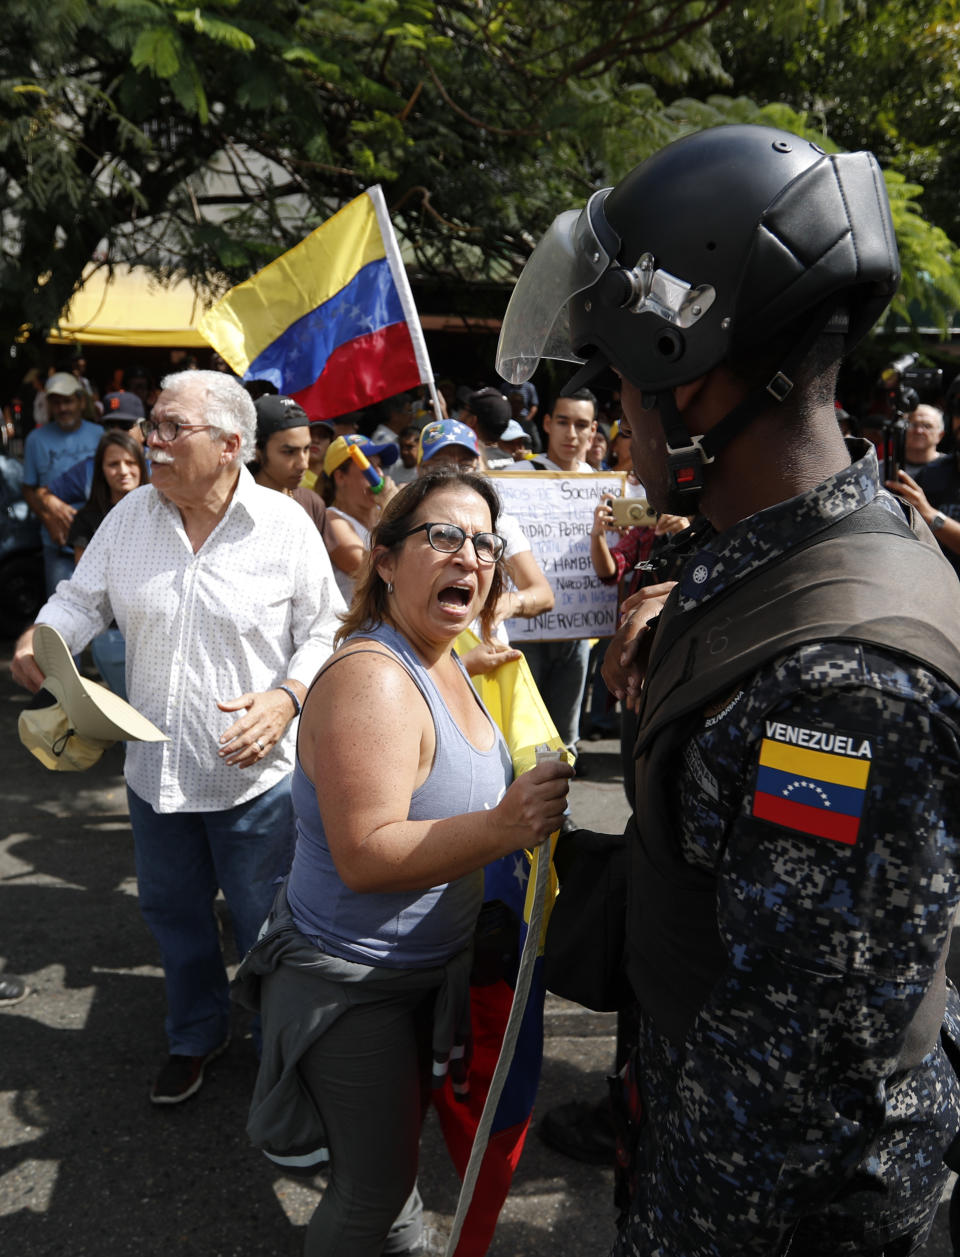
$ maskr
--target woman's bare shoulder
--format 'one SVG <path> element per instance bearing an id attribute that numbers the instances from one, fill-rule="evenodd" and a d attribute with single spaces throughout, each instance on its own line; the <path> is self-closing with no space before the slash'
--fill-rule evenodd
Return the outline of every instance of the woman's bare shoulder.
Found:
<path id="1" fill-rule="evenodd" d="M 409 697 L 410 692 L 420 693 L 409 672 L 396 653 L 383 643 L 375 639 L 360 637 L 353 637 L 329 658 L 321 670 L 312 689 L 323 688 L 328 694 L 340 696 L 345 690 L 355 694 L 358 698 L 372 687 L 381 700 L 394 693 Z"/>

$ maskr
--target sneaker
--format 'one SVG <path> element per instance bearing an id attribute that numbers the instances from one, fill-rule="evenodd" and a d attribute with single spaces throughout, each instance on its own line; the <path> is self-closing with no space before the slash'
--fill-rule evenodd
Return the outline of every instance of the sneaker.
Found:
<path id="1" fill-rule="evenodd" d="M 431 1227 L 425 1225 L 419 1238 L 413 1246 L 392 1253 L 388 1250 L 384 1250 L 383 1257 L 435 1257 L 439 1257 L 446 1252 L 447 1246 L 446 1238 L 438 1231 Z"/>
<path id="2" fill-rule="evenodd" d="M 14 975 L 4 973 L 0 975 L 0 1007 L 12 1006 L 20 1002 L 30 993 L 30 989 L 22 979 Z"/>
<path id="3" fill-rule="evenodd" d="M 196 1093 L 203 1084 L 205 1066 L 225 1051 L 230 1042 L 229 1035 L 223 1043 L 206 1054 L 195 1056 L 171 1054 L 154 1083 L 150 1093 L 150 1099 L 153 1104 L 169 1105 L 181 1103 Z"/>

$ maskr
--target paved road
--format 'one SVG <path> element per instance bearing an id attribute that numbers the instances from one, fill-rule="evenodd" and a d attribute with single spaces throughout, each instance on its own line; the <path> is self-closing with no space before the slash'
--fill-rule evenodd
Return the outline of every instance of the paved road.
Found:
<path id="1" fill-rule="evenodd" d="M 8 679 L 10 644 L 0 642 L 0 744 L 5 749 L 0 820 L 0 965 L 28 977 L 35 991 L 23 1004 L 0 1012 L 0 1249 L 11 1257 L 169 1257 L 294 1257 L 302 1251 L 302 1231 L 318 1197 L 316 1185 L 280 1176 L 246 1142 L 243 1123 L 256 1065 L 240 1013 L 231 1050 L 211 1068 L 202 1091 L 183 1107 L 160 1111 L 147 1101 L 148 1086 L 164 1058 L 162 976 L 152 941 L 138 913 L 129 827 L 118 748 L 86 774 L 49 774 L 18 744 L 15 722 L 26 698 Z M 613 1241 L 612 1172 L 571 1162 L 530 1137 L 490 1252 L 492 1257 L 603 1257 Z M 613 1056 L 613 1020 L 552 998 L 548 1003 L 545 1063 L 537 1113 L 569 1098 L 595 1099 Z M 577 822 L 613 833 L 622 827 L 626 813 L 615 743 L 589 743 L 585 777 L 573 787 L 572 806 Z M 424 1136 L 421 1182 L 430 1224 L 443 1236 L 455 1209 L 457 1183 L 432 1118 Z M 943 1226 L 924 1250 L 924 1257 L 950 1257 Z"/>

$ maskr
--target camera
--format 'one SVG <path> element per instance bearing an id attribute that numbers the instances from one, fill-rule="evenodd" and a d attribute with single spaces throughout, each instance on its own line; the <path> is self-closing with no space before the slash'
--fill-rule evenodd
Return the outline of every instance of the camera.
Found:
<path id="1" fill-rule="evenodd" d="M 646 499 L 620 497 L 608 499 L 617 527 L 652 527 L 657 523 L 658 513 L 654 511 Z"/>
<path id="2" fill-rule="evenodd" d="M 941 369 L 916 366 L 919 355 L 915 352 L 902 355 L 887 366 L 880 375 L 886 393 L 892 416 L 883 426 L 883 480 L 896 479 L 898 469 L 904 464 L 907 417 L 920 403 L 920 393 L 940 395 L 943 373 Z"/>

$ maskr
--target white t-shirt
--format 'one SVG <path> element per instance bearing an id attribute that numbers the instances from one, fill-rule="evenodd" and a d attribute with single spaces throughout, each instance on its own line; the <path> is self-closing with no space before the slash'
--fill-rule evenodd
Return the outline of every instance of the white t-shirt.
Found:
<path id="1" fill-rule="evenodd" d="M 332 506 L 327 506 L 327 517 L 334 516 L 345 520 L 357 534 L 365 549 L 369 550 L 370 530 L 358 520 L 340 509 Z M 351 604 L 355 585 L 355 578 L 337 567 L 335 563 L 331 563 L 336 584 L 348 609 Z"/>
<path id="2" fill-rule="evenodd" d="M 544 454 L 539 454 L 532 460 L 527 460 L 525 465 L 521 464 L 516 470 L 548 470 L 562 472 L 569 470 L 561 467 Z M 584 461 L 580 461 L 574 471 L 568 474 L 581 473 L 592 473 L 596 470 Z M 541 466 L 530 466 L 533 462 Z"/>
<path id="3" fill-rule="evenodd" d="M 505 543 L 503 558 L 507 560 L 520 553 L 530 551 L 531 547 L 517 519 L 506 512 L 501 512 L 498 518 L 497 531 Z M 509 645 L 509 638 L 504 624 L 500 623 L 493 634 L 493 639 L 501 644 Z M 482 630 L 477 619 L 470 627 L 477 636 L 482 638 Z M 505 584 L 507 589 L 516 588 L 507 577 Z"/>

